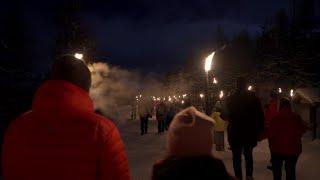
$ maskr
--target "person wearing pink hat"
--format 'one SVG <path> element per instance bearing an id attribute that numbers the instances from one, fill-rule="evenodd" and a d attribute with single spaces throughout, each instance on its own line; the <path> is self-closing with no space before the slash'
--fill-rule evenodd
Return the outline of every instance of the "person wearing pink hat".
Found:
<path id="1" fill-rule="evenodd" d="M 168 130 L 167 149 L 167 155 L 153 166 L 152 180 L 163 180 L 196 179 L 235 179 L 227 172 L 223 162 L 215 157 L 212 152 L 213 138 L 213 129 L 215 122 L 212 118 L 200 112 L 193 107 L 190 107 L 178 113 L 174 118 Z"/>

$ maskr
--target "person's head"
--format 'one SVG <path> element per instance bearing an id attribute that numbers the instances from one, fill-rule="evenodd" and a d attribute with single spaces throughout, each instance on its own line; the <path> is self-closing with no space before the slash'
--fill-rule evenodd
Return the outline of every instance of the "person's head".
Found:
<path id="1" fill-rule="evenodd" d="M 218 112 L 222 112 L 222 106 L 220 101 L 217 101 L 215 105 L 215 111 Z"/>
<path id="2" fill-rule="evenodd" d="M 80 60 L 79 60 L 74 57 L 70 55 L 66 55 L 56 59 L 52 66 L 50 74 L 50 79 L 53 80 L 64 80 L 69 82 L 83 89 L 88 92 L 90 88 L 91 84 L 91 74 L 88 68 L 84 62 Z"/>
<path id="3" fill-rule="evenodd" d="M 270 93 L 270 98 L 275 99 L 279 98 L 278 97 L 278 93 L 276 89 L 272 89 Z"/>
<path id="4" fill-rule="evenodd" d="M 280 101 L 280 108 L 279 106 L 280 110 L 284 108 L 288 108 L 291 109 L 291 103 L 289 99 L 285 98 L 281 98 Z"/>
<path id="5" fill-rule="evenodd" d="M 243 77 L 238 77 L 236 81 L 236 88 L 238 91 L 242 91 L 246 90 L 247 82 L 245 78 Z"/>
<path id="6" fill-rule="evenodd" d="M 213 139 L 213 129 L 215 122 L 212 118 L 200 112 L 193 107 L 190 107 L 180 112 L 176 115 L 171 123 L 169 128 L 168 133 L 167 147 L 169 156 L 184 157 L 204 155 L 211 155 Z"/>

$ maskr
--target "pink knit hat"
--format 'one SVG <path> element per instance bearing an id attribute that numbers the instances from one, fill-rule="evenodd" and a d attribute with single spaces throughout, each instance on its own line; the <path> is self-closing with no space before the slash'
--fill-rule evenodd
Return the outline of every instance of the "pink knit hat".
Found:
<path id="1" fill-rule="evenodd" d="M 201 112 L 200 112 L 193 107 L 190 107 L 178 113 L 174 118 L 170 125 L 168 134 L 167 147 L 169 155 L 178 156 L 190 156 L 207 155 L 211 155 L 213 140 L 213 129 L 215 122 L 213 119 Z"/>

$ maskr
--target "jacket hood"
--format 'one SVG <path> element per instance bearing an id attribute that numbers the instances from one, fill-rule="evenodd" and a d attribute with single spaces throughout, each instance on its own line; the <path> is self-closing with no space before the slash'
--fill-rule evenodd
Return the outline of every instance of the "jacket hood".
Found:
<path id="1" fill-rule="evenodd" d="M 73 84 L 66 81 L 60 80 L 47 80 L 44 84 L 40 86 L 34 98 L 32 106 L 32 111 L 37 112 L 64 112 L 68 111 L 79 112 L 79 111 L 92 112 L 94 111 L 93 104 L 87 92 L 79 87 Z"/>

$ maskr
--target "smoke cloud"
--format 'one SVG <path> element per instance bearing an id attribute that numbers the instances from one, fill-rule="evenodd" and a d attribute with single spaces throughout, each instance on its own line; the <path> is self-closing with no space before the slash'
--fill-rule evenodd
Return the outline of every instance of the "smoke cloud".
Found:
<path id="1" fill-rule="evenodd" d="M 177 74 L 169 77 L 165 77 L 151 73 L 146 75 L 142 75 L 138 72 L 129 71 L 118 67 L 111 66 L 106 63 L 99 62 L 97 63 L 89 64 L 88 67 L 91 72 L 92 80 L 92 85 L 90 91 L 90 95 L 93 101 L 95 109 L 99 111 L 103 115 L 111 119 L 117 124 L 122 124 L 131 118 L 133 106 L 136 102 L 136 96 L 140 96 L 140 94 L 146 99 L 151 100 L 153 96 L 162 98 L 170 96 L 186 94 L 190 85 L 183 78 L 181 74 Z"/>
<path id="2" fill-rule="evenodd" d="M 88 66 L 91 72 L 92 80 L 92 85 L 90 91 L 90 95 L 94 103 L 95 109 L 100 111 L 104 115 L 112 120 L 117 123 L 123 123 L 125 120 L 129 119 L 131 115 L 132 101 L 139 88 L 139 76 L 137 73 L 133 73 L 126 70 L 121 69 L 117 67 L 112 67 L 105 63 L 93 63 Z"/>

